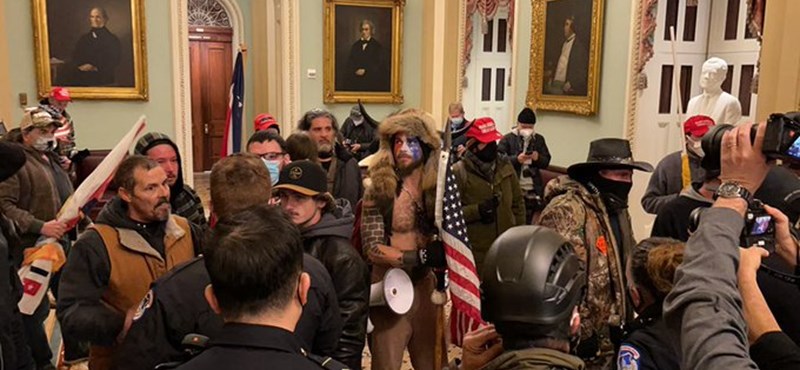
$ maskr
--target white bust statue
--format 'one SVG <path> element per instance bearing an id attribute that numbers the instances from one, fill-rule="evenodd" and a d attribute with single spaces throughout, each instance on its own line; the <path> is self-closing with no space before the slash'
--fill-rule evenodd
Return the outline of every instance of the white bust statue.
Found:
<path id="1" fill-rule="evenodd" d="M 722 58 L 712 57 L 703 63 L 699 84 L 704 93 L 694 97 L 689 101 L 687 109 L 687 117 L 698 115 L 705 115 L 713 118 L 716 124 L 726 123 L 735 125 L 739 123 L 742 111 L 740 102 L 737 98 L 722 90 L 721 86 L 727 75 L 727 63 Z"/>

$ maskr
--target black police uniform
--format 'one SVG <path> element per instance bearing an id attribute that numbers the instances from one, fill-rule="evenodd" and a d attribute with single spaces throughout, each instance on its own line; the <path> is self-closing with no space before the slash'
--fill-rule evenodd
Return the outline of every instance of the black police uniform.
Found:
<path id="1" fill-rule="evenodd" d="M 669 331 L 662 317 L 661 303 L 656 303 L 645 309 L 643 313 L 624 327 L 626 337 L 622 342 L 617 359 L 617 370 L 635 370 L 639 369 L 654 370 L 680 370 L 680 359 L 668 335 Z"/>
<path id="2" fill-rule="evenodd" d="M 120 370 L 153 369 L 157 364 L 184 360 L 182 341 L 187 334 L 199 334 L 214 339 L 223 328 L 223 320 L 212 311 L 205 299 L 204 291 L 210 280 L 203 259 L 199 257 L 175 269 L 155 282 L 137 311 L 134 322 L 124 341 L 115 354 L 114 368 Z M 295 334 L 304 348 L 318 355 L 329 356 L 335 352 L 343 326 L 336 295 L 329 274 L 320 262 L 308 254 L 304 254 L 304 271 L 311 276 L 311 285 L 301 318 L 295 330 Z"/>
<path id="3" fill-rule="evenodd" d="M 210 340 L 208 348 L 192 360 L 177 368 L 181 370 L 256 369 L 270 368 L 275 369 L 317 370 L 322 369 L 347 369 L 333 359 L 327 359 L 322 363 L 316 362 L 307 356 L 298 339 L 289 331 L 276 327 L 234 323 L 229 323 L 224 325 L 221 331 L 215 338 Z"/>

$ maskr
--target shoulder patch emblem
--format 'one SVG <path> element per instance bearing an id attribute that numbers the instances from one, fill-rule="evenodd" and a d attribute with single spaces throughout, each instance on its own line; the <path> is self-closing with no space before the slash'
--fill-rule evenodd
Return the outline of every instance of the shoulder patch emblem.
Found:
<path id="1" fill-rule="evenodd" d="M 640 366 L 640 355 L 639 351 L 635 348 L 629 345 L 622 345 L 620 348 L 617 363 L 617 368 L 620 370 L 638 370 Z"/>
<path id="2" fill-rule="evenodd" d="M 153 302 L 154 296 L 152 289 L 147 292 L 145 296 L 140 303 L 133 317 L 133 321 L 137 321 L 140 317 L 141 318 L 147 309 L 150 308 Z"/>

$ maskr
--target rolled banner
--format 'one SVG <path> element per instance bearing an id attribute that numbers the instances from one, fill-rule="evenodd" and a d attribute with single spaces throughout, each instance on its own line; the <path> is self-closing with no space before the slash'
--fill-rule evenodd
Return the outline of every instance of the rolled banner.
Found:
<path id="1" fill-rule="evenodd" d="M 91 201 L 100 198 L 112 179 L 117 168 L 128 153 L 130 148 L 146 125 L 146 117 L 142 115 L 129 131 L 95 169 L 65 202 L 58 214 L 56 219 L 67 224 L 70 229 L 75 226 L 80 219 L 80 209 Z M 66 263 L 66 257 L 63 249 L 58 240 L 51 238 L 41 238 L 34 247 L 25 249 L 23 265 L 18 272 L 24 287 L 23 296 L 19 303 L 19 309 L 22 313 L 30 315 L 40 303 L 48 287 L 51 275 L 56 272 Z"/>

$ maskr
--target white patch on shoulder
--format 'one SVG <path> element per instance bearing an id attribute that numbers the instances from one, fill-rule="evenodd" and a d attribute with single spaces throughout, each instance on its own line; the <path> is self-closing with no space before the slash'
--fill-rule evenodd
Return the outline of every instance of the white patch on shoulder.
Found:
<path id="1" fill-rule="evenodd" d="M 640 366 L 640 355 L 639 351 L 635 347 L 628 345 L 622 345 L 620 348 L 618 357 L 617 368 L 620 370 L 638 370 Z"/>
<path id="2" fill-rule="evenodd" d="M 138 319 L 142 317 L 146 310 L 151 307 L 154 299 L 154 294 L 152 289 L 147 292 L 145 296 L 140 303 L 133 317 L 133 321 L 137 321 Z"/>

